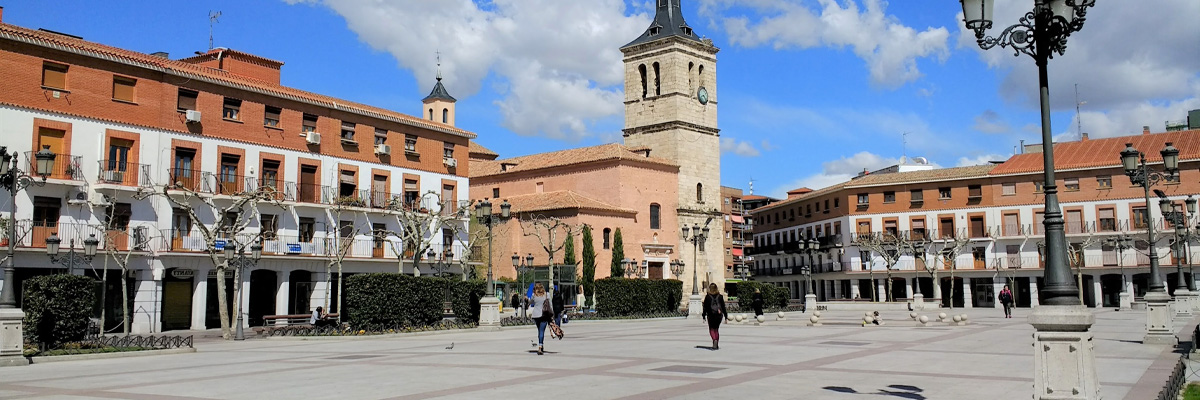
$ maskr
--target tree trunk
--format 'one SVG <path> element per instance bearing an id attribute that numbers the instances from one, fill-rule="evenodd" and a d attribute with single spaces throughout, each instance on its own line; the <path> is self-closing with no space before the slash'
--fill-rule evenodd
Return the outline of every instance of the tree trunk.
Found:
<path id="1" fill-rule="evenodd" d="M 891 302 L 894 300 L 892 287 L 893 283 L 891 277 L 891 268 L 890 266 L 887 272 L 887 277 L 885 298 L 887 302 Z"/>
<path id="2" fill-rule="evenodd" d="M 240 316 L 242 312 L 242 289 L 244 285 L 242 283 L 242 269 L 240 266 L 234 269 L 234 297 L 232 313 L 229 317 L 229 325 L 235 329 L 238 322 L 238 316 Z"/>
<path id="3" fill-rule="evenodd" d="M 229 340 L 231 337 L 228 306 L 229 302 L 226 293 L 226 282 L 224 278 L 226 269 L 229 265 L 226 263 L 219 263 L 214 260 L 216 267 L 216 280 L 219 317 L 223 339 Z"/>
<path id="4" fill-rule="evenodd" d="M 130 335 L 129 303 L 128 294 L 128 289 L 127 268 L 122 268 L 121 281 L 122 303 L 122 317 L 123 333 L 126 335 Z"/>
<path id="5" fill-rule="evenodd" d="M 344 294 L 344 279 L 343 272 L 342 263 L 339 259 L 337 266 L 339 278 L 338 282 L 339 286 L 339 292 L 337 300 L 338 321 L 340 327 L 340 323 L 343 319 L 342 317 L 345 313 L 342 307 L 343 302 L 342 302 Z"/>
<path id="6" fill-rule="evenodd" d="M 104 268 L 101 274 L 101 279 L 102 283 L 101 288 L 101 296 L 100 331 L 102 337 L 106 332 L 106 313 L 107 309 L 106 304 L 107 286 L 108 258 L 105 256 L 104 264 Z"/>

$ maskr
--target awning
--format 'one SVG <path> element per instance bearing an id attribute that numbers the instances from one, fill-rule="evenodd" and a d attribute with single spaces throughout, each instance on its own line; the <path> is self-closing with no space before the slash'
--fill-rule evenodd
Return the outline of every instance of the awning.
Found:
<path id="1" fill-rule="evenodd" d="M 742 216 L 736 215 L 732 215 L 731 218 L 732 221 L 736 223 L 744 223 L 744 219 Z"/>
<path id="2" fill-rule="evenodd" d="M 743 254 L 743 249 L 739 248 L 733 248 L 732 251 L 732 255 L 735 256 L 742 256 Z"/>

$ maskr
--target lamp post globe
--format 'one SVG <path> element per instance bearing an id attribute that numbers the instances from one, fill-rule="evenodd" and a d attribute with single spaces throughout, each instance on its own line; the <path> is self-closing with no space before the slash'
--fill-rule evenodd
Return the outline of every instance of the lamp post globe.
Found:
<path id="1" fill-rule="evenodd" d="M 60 250 L 61 240 L 56 233 L 52 233 L 50 237 L 45 240 L 46 248 L 46 253 L 51 257 L 56 257 L 60 254 Z"/>
<path id="2" fill-rule="evenodd" d="M 88 239 L 83 240 L 84 246 L 84 255 L 89 258 L 96 256 L 99 241 L 94 234 L 90 234 Z"/>
<path id="3" fill-rule="evenodd" d="M 49 149 L 50 145 L 46 145 L 34 155 L 36 162 L 36 174 L 44 179 L 52 173 L 55 159 L 57 155 Z"/>

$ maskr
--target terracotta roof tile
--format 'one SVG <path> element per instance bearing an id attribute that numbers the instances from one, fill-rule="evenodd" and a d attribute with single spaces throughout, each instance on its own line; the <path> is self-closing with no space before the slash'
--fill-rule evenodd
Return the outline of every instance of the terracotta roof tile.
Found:
<path id="1" fill-rule="evenodd" d="M 677 166 L 673 161 L 654 157 L 646 157 L 641 154 L 632 151 L 620 144 L 607 144 L 597 146 L 578 148 L 491 161 L 473 160 L 470 167 L 471 178 L 487 177 L 501 174 L 537 170 L 607 160 L 626 160 L 668 166 Z M 502 170 L 501 164 L 509 165 L 507 170 Z"/>
<path id="2" fill-rule="evenodd" d="M 612 205 L 583 195 L 573 191 L 566 190 L 513 196 L 505 198 L 511 205 L 511 211 L 515 213 L 524 212 L 532 212 L 571 209 L 575 209 L 612 212 L 627 214 L 637 214 L 637 211 Z"/>
<path id="3" fill-rule="evenodd" d="M 487 148 L 473 140 L 469 142 L 469 153 L 472 158 L 479 158 L 487 160 L 493 160 L 497 158 L 499 154 Z"/>
<path id="4" fill-rule="evenodd" d="M 1168 141 L 1180 150 L 1180 161 L 1200 159 L 1200 130 L 1189 130 L 1150 134 L 1142 134 L 1129 136 L 1059 143 L 1053 146 L 1055 170 L 1064 170 L 1103 167 L 1115 167 L 1120 165 L 1120 153 L 1125 147 L 1125 143 L 1132 143 L 1135 148 L 1146 154 L 1148 163 L 1161 162 L 1160 151 Z M 990 172 L 993 175 L 1019 174 L 1043 171 L 1043 154 L 1039 152 L 1016 155 Z"/>
<path id="5" fill-rule="evenodd" d="M 855 187 L 902 183 L 926 182 L 987 176 L 997 165 L 985 165 L 949 168 L 942 168 L 929 170 L 889 173 L 870 174 L 847 182 L 844 187 Z"/>
<path id="6" fill-rule="evenodd" d="M 846 186 L 848 182 L 843 182 L 806 193 L 797 197 L 796 196 L 763 206 L 750 211 L 751 213 L 755 213 L 781 206 L 791 204 L 808 199 L 821 196 L 841 189 Z"/>
<path id="7" fill-rule="evenodd" d="M 327 107 L 353 113 L 469 138 L 475 138 L 475 134 L 451 126 L 393 111 L 296 89 L 178 60 L 173 60 L 52 33 L 33 30 L 13 25 L 0 23 L 0 39 L 8 39 L 64 51 L 80 53 L 106 60 L 130 64 L 196 79 L 214 81 L 219 84 L 245 90 L 261 92 L 269 95 L 320 104 Z M 276 61 L 254 56 L 270 62 Z"/>

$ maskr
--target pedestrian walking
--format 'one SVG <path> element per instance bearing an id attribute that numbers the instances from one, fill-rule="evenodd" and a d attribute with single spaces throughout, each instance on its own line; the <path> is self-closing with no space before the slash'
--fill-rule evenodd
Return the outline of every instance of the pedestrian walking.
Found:
<path id="1" fill-rule="evenodd" d="M 546 292 L 545 288 L 540 282 L 534 285 L 532 296 L 530 300 L 529 316 L 533 318 L 538 330 L 538 348 L 537 353 L 540 355 L 544 354 L 544 338 L 546 329 L 554 317 L 554 310 L 551 298 Z"/>
<path id="2" fill-rule="evenodd" d="M 763 316 L 763 311 L 764 299 L 760 289 L 755 287 L 755 291 L 752 297 L 752 306 L 756 316 Z"/>
<path id="3" fill-rule="evenodd" d="M 708 325 L 710 336 L 713 342 L 712 350 L 719 350 L 719 328 L 721 324 L 726 321 L 727 313 L 725 302 L 715 283 L 711 283 L 708 287 L 708 290 L 702 305 L 702 319 L 705 319 Z"/>
<path id="4" fill-rule="evenodd" d="M 563 338 L 563 332 L 561 328 L 563 319 L 565 312 L 566 298 L 567 294 L 556 286 L 552 298 L 552 305 L 554 312 L 553 322 L 551 326 L 552 337 L 556 338 L 560 340 Z"/>
<path id="5" fill-rule="evenodd" d="M 1005 285 L 999 294 L 998 299 L 1002 305 L 1005 313 L 1005 318 L 1011 318 L 1011 309 L 1013 305 L 1013 296 L 1011 291 L 1008 285 Z"/>

